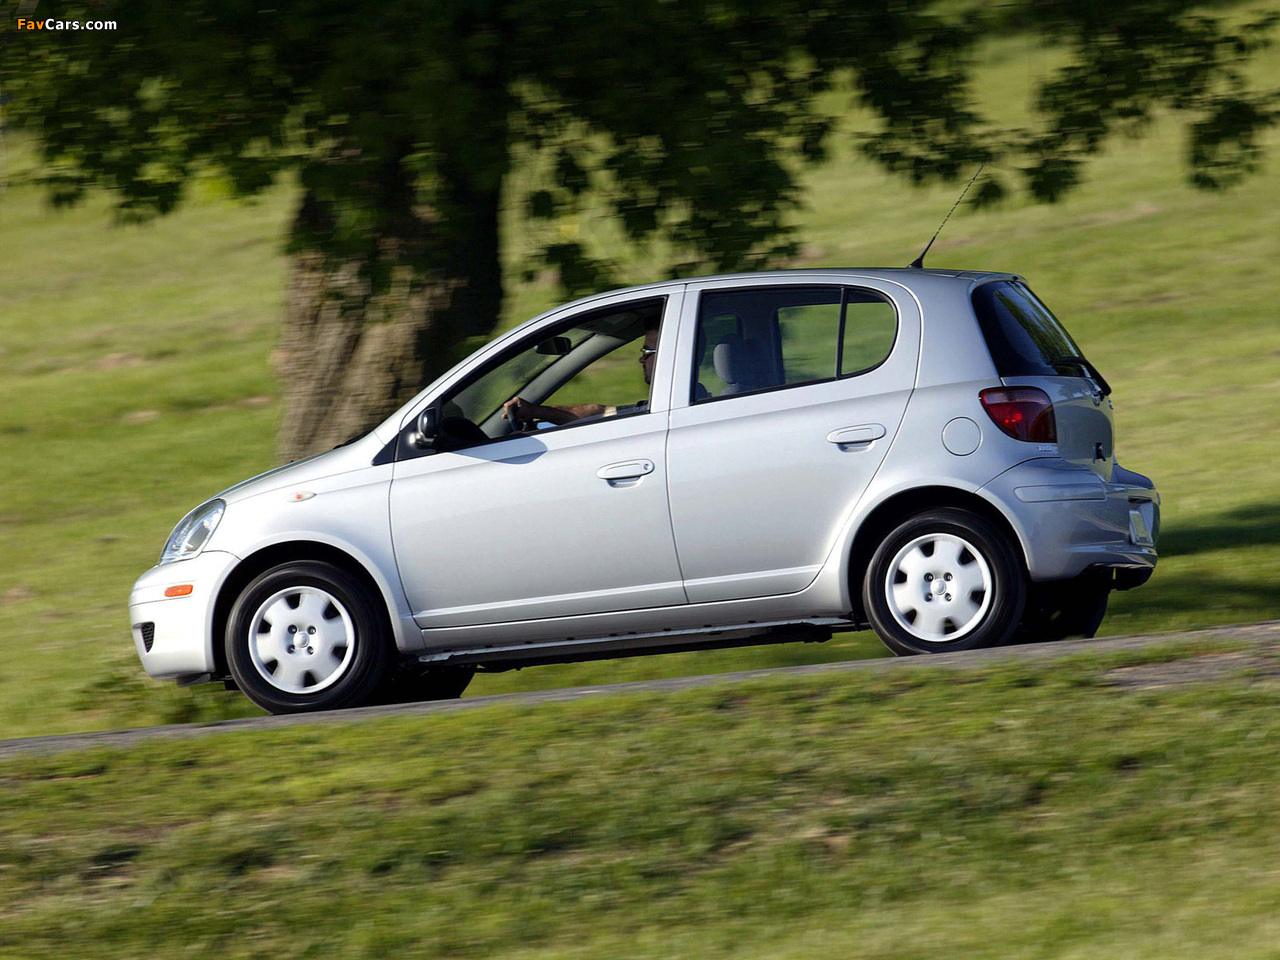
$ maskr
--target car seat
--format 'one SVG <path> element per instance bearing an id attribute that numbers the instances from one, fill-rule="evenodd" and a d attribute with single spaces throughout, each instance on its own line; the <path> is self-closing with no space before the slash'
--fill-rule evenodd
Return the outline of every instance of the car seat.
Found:
<path id="1" fill-rule="evenodd" d="M 746 392 L 767 386 L 765 355 L 760 343 L 755 340 L 745 339 L 735 333 L 724 337 L 714 348 L 713 359 L 716 374 L 726 385 L 719 395 L 724 396 Z"/>

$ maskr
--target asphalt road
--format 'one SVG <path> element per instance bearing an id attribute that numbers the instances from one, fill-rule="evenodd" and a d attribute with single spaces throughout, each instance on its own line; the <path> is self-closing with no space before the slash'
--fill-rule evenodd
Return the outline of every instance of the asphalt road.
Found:
<path id="1" fill-rule="evenodd" d="M 300 715 L 270 716 L 197 724 L 173 725 L 57 736 L 0 740 L 0 759 L 21 754 L 51 754 L 87 748 L 125 748 L 145 740 L 209 736 L 227 732 L 370 720 L 386 716 L 409 716 L 482 709 L 502 704 L 538 704 L 641 692 L 673 692 L 701 686 L 731 684 L 768 677 L 801 676 L 862 671 L 891 671 L 931 668 L 972 669 L 1003 661 L 1045 663 L 1082 652 L 1104 653 L 1139 649 L 1160 644 L 1206 640 L 1235 641 L 1258 647 L 1259 651 L 1280 646 L 1280 620 L 1263 623 L 1181 632 L 1007 647 L 924 657 L 853 661 L 595 686 L 376 707 Z M 1153 684 L 1201 679 L 1219 674 L 1220 670 L 1179 668 L 1174 671 L 1134 667 L 1119 683 Z M 1248 665 L 1240 655 L 1233 655 L 1232 668 Z M 1202 659 L 1226 664 L 1222 655 L 1209 655 Z"/>

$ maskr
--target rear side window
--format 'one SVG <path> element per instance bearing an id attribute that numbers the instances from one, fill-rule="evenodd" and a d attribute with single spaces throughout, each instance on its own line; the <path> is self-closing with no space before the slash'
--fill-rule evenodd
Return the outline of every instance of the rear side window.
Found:
<path id="1" fill-rule="evenodd" d="M 823 381 L 866 372 L 882 363 L 892 350 L 897 330 L 896 312 L 887 299 L 872 291 L 838 286 L 812 286 L 804 287 L 772 287 L 703 294 L 699 306 L 698 353 L 691 402 Z"/>
<path id="2" fill-rule="evenodd" d="M 841 309 L 841 288 L 819 288 L 820 292 L 812 295 L 815 302 L 778 306 L 774 312 L 781 359 L 781 379 L 777 385 L 794 385 L 832 378 L 836 373 L 836 361 Z"/>
<path id="3" fill-rule="evenodd" d="M 1059 358 L 1079 356 L 1080 350 L 1065 329 L 1042 302 L 1024 284 L 1002 281 L 980 285 L 972 295 L 974 311 L 1000 377 L 1079 375 L 1079 364 L 1061 362 Z"/>

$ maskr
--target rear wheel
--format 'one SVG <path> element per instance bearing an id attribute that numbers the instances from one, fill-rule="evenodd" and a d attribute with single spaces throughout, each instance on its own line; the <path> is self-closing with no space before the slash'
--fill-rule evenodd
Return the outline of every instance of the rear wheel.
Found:
<path id="1" fill-rule="evenodd" d="M 237 685 L 255 704 L 272 713 L 289 713 L 354 707 L 367 703 L 386 672 L 391 642 L 380 607 L 381 601 L 369 588 L 340 568 L 326 563 L 308 561 L 287 563 L 263 572 L 244 589 L 230 612 L 225 640 L 227 661 Z"/>
<path id="2" fill-rule="evenodd" d="M 966 510 L 948 508 L 924 512 L 905 521 L 889 534 L 873 554 L 863 582 L 863 606 L 877 634 L 892 651 L 900 655 L 955 651 L 1000 645 L 1008 640 L 1020 624 L 1026 599 L 1026 579 L 1019 556 L 1007 537 L 990 522 Z"/>

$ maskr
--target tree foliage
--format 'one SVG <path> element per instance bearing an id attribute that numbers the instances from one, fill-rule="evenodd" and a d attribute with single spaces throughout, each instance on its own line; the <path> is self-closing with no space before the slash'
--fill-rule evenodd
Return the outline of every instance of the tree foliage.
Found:
<path id="1" fill-rule="evenodd" d="M 298 169 L 308 193 L 329 206 L 330 218 L 294 237 L 295 244 L 349 260 L 396 230 L 406 204 L 433 208 L 442 243 L 466 236 L 466 188 L 500 185 L 517 142 L 549 154 L 549 180 L 523 199 L 531 216 L 549 220 L 590 192 L 605 196 L 628 237 L 641 240 L 660 232 L 695 265 L 733 270 L 788 253 L 784 212 L 799 200 L 790 154 L 820 159 L 832 128 L 816 97 L 842 81 L 881 119 L 881 130 L 862 142 L 869 156 L 916 181 L 953 178 L 985 161 L 1006 189 L 1018 180 L 1038 199 L 1054 200 L 1079 180 L 1081 162 L 1117 130 L 1133 131 L 1163 106 L 1188 115 L 1191 175 L 1205 187 L 1229 184 L 1257 163 L 1259 132 L 1276 120 L 1277 95 L 1249 90 L 1241 66 L 1268 42 L 1275 16 L 1232 27 L 1185 0 L 1027 0 L 1002 8 L 1001 20 L 1034 30 L 1065 53 L 1064 62 L 1041 86 L 1036 105 L 1044 124 L 1035 132 L 994 128 L 975 108 L 968 91 L 974 47 L 990 26 L 978 10 L 945 17 L 918 3 L 601 0 L 468 0 L 366 4 L 316 0 L 263 4 L 250 0 L 204 0 L 176 5 L 156 0 L 122 0 L 58 13 L 65 19 L 115 18 L 118 30 L 35 37 L 11 35 L 3 62 L 17 117 L 40 136 L 54 202 L 73 202 L 93 183 L 113 189 L 123 217 L 143 217 L 173 209 L 193 175 L 213 166 L 246 195 L 264 189 L 285 169 Z M 572 279 L 589 266 L 577 244 L 556 243 L 543 252 Z"/>

